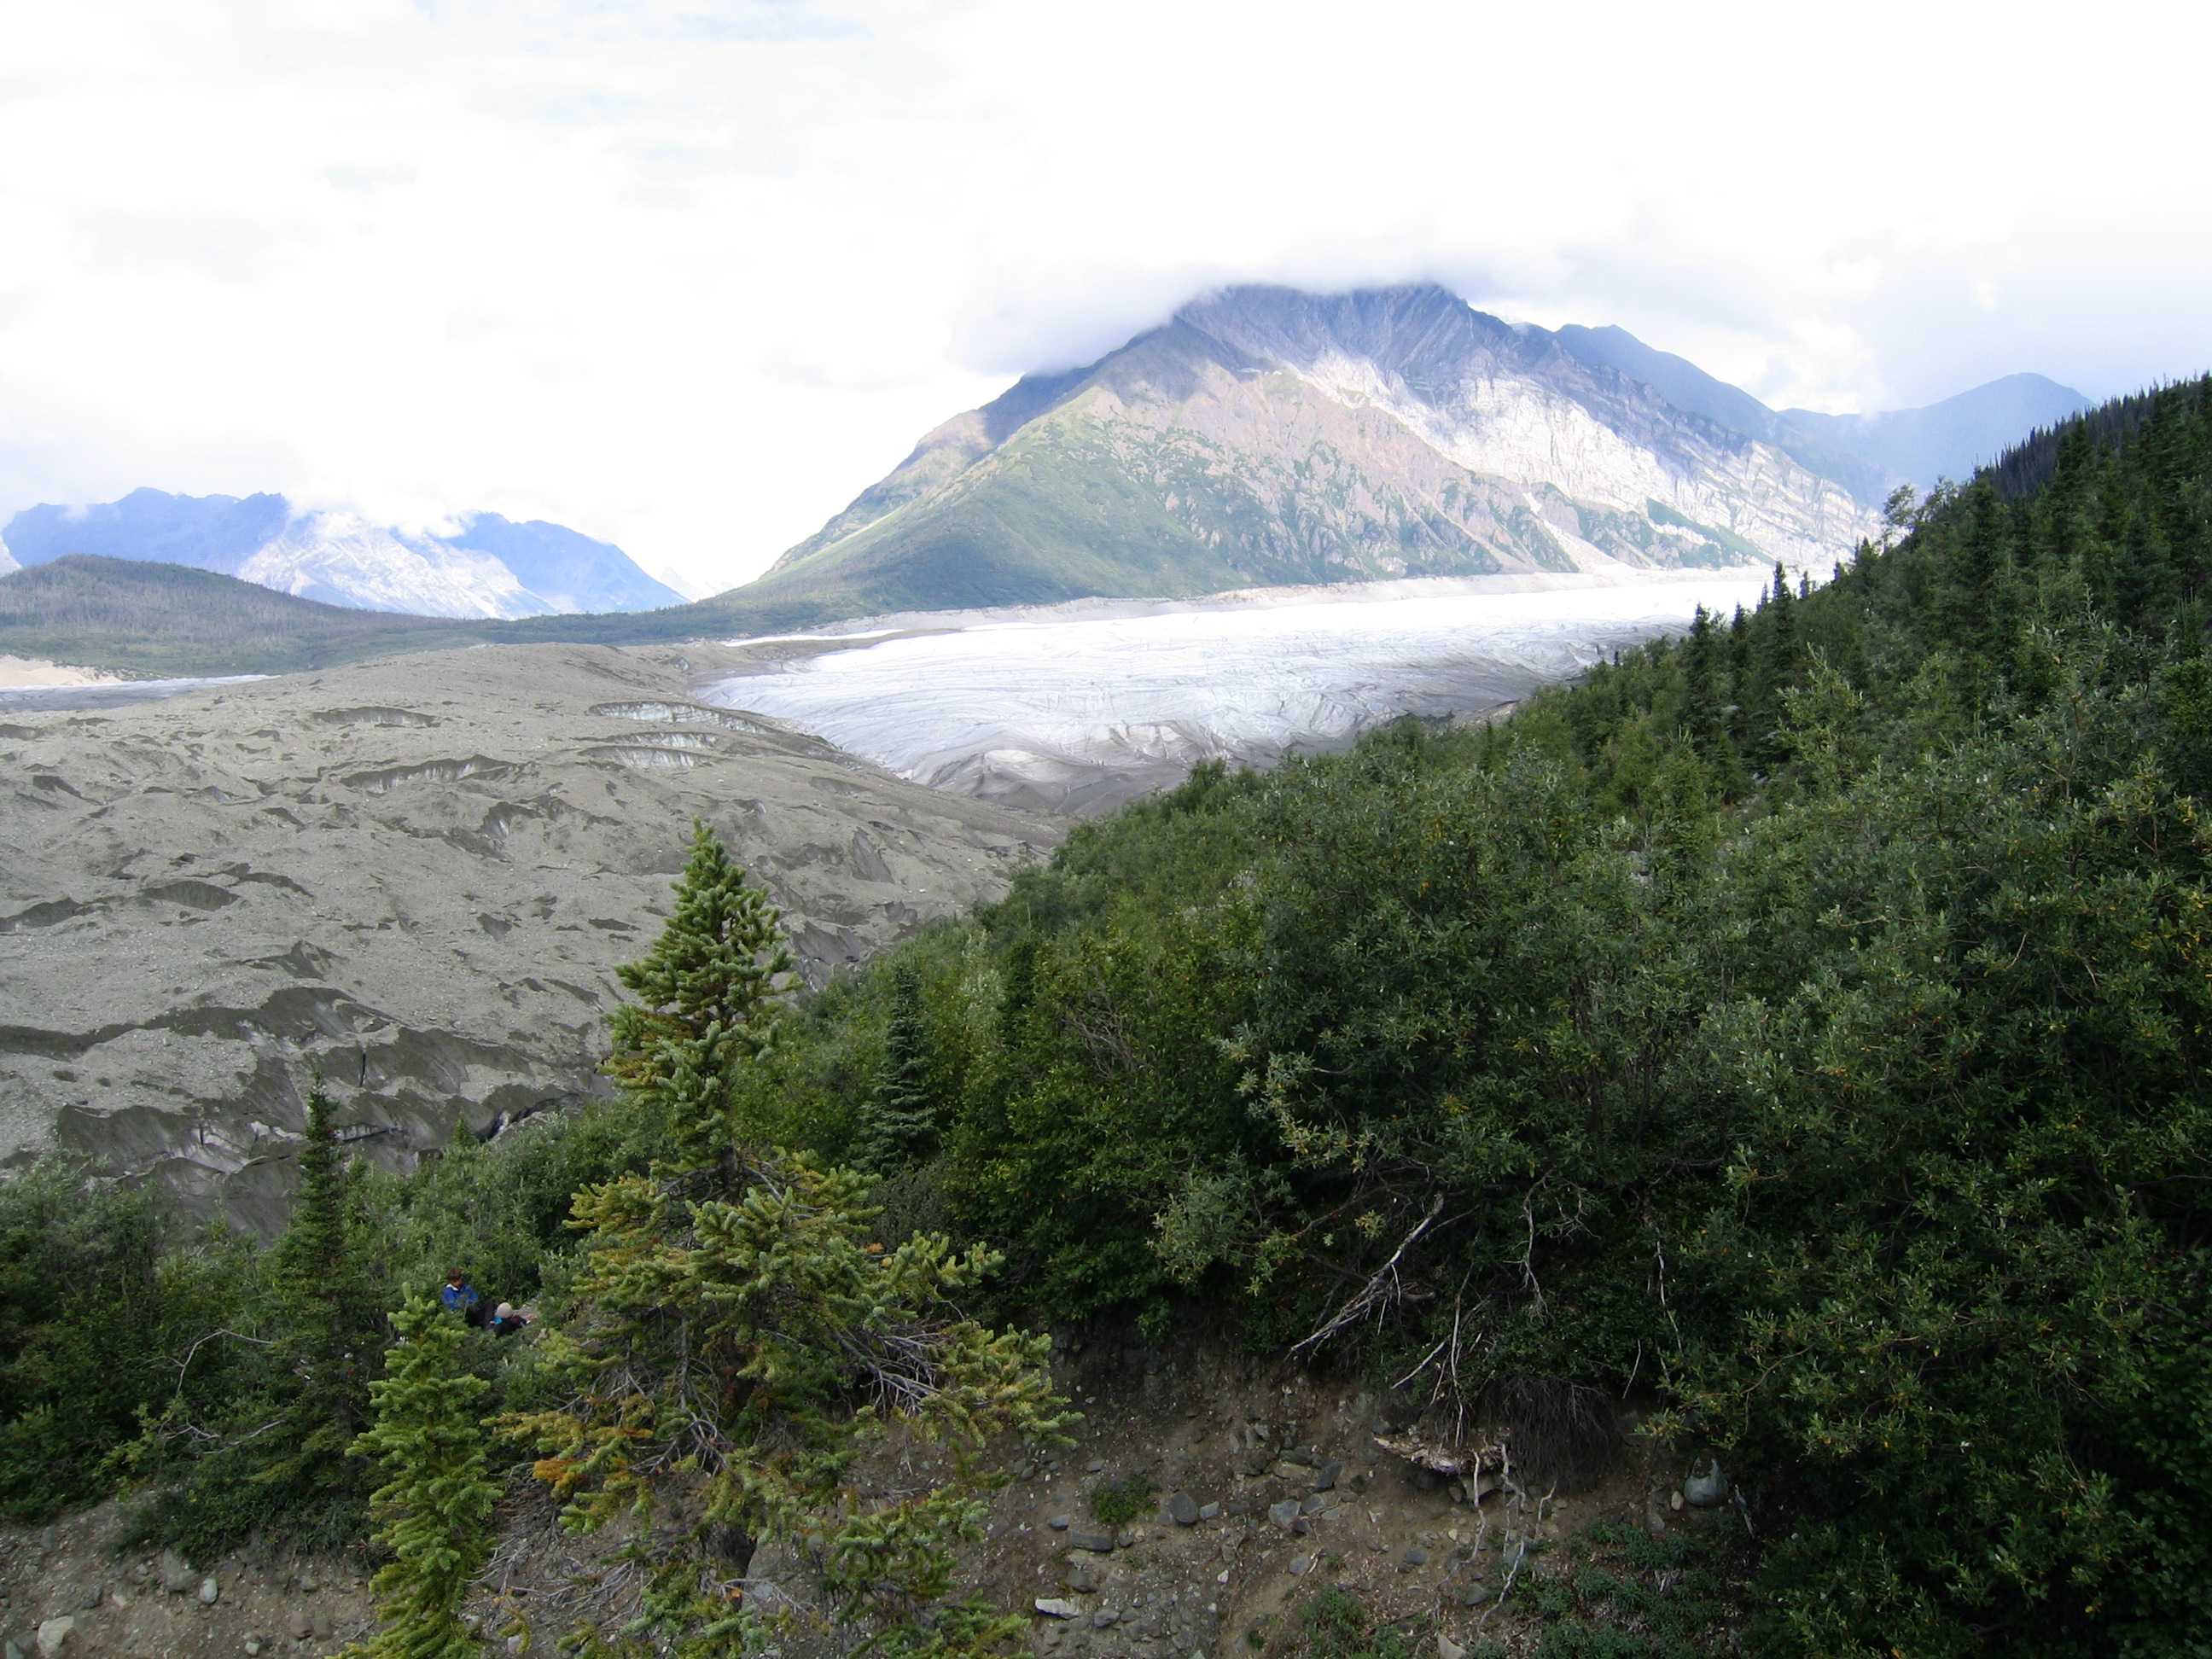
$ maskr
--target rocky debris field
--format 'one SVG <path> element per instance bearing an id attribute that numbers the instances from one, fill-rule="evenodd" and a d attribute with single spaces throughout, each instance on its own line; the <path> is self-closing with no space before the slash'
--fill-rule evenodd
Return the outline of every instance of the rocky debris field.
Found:
<path id="1" fill-rule="evenodd" d="M 239 1556 L 212 1563 L 189 1562 L 173 1552 L 130 1546 L 127 1510 L 112 1501 L 52 1525 L 0 1529 L 0 1650 L 6 1659 L 202 1659 L 327 1654 L 368 1632 L 373 1612 L 364 1574 L 357 1565 L 307 1559 L 257 1562 Z"/>
<path id="2" fill-rule="evenodd" d="M 105 1170 L 164 1182 L 188 1215 L 219 1215 L 265 1235 L 282 1224 L 310 1062 L 324 1064 L 346 1134 L 371 1156 L 401 1166 L 461 1127 L 478 1134 L 595 1090 L 615 966 L 642 954 L 665 913 L 695 815 L 710 823 L 781 906 L 804 973 L 817 983 L 926 921 L 995 896 L 1023 861 L 1047 854 L 1060 830 L 1050 821 L 908 784 L 775 720 L 697 701 L 693 687 L 742 665 L 742 653 L 546 646 L 484 647 L 208 689 L 169 701 L 88 712 L 0 713 L 0 1158 L 15 1162 L 55 1146 L 87 1154 Z"/>
<path id="3" fill-rule="evenodd" d="M 1063 1336 L 1055 1344 L 1054 1370 L 1084 1417 L 1069 1447 L 1021 1460 L 992 1504 L 986 1538 L 966 1554 L 960 1589 L 1029 1615 L 1031 1650 L 1043 1659 L 1226 1659 L 1247 1652 L 1301 1652 L 1301 1620 L 1322 1591 L 1341 1591 L 1443 1659 L 1482 1640 L 1513 1653 L 1535 1651 L 1543 1626 L 1531 1607 L 1584 1566 L 1586 1529 L 1603 1520 L 1657 1536 L 1737 1525 L 1724 1474 L 1662 1459 L 1626 1432 L 1604 1476 L 1573 1491 L 1500 1460 L 1497 1436 L 1475 1431 L 1464 1438 L 1480 1455 L 1452 1466 L 1409 1420 L 1417 1401 L 1290 1366 L 1199 1346 L 1158 1351 L 1131 1338 Z M 204 1564 L 131 1543 L 127 1510 L 112 1501 L 52 1525 L 0 1528 L 0 1659 L 327 1655 L 369 1632 L 374 1611 L 362 1563 L 289 1558 L 277 1537 L 262 1552 Z M 465 1613 L 492 1654 L 545 1650 L 577 1620 L 619 1618 L 608 1596 L 612 1537 L 559 1532 L 542 1490 L 520 1468 L 511 1472 L 500 1546 Z M 748 1591 L 758 1606 L 796 1610 L 777 1645 L 787 1659 L 821 1659 L 849 1652 L 867 1632 L 822 1616 L 799 1555 L 766 1547 L 751 1562 Z M 932 1459 L 894 1446 L 869 1476 L 881 1495 L 933 1479 Z"/>
<path id="4" fill-rule="evenodd" d="M 1296 1650 L 1299 1613 L 1325 1588 L 1354 1595 L 1376 1619 L 1441 1638 L 1430 1653 L 1488 1640 L 1515 1651 L 1537 1636 L 1523 1597 L 1500 1601 L 1507 1585 L 1571 1576 L 1590 1523 L 1613 1520 L 1652 1534 L 1733 1523 L 1722 1480 L 1682 1497 L 1680 1474 L 1632 1434 L 1638 1414 L 1624 1406 L 1617 1425 L 1622 1437 L 1607 1474 L 1578 1490 L 1511 1461 L 1507 1440 L 1474 1425 L 1441 1441 L 1413 1431 L 1419 1400 L 1277 1362 L 1240 1358 L 1204 1347 L 1156 1350 L 1131 1337 L 1059 1340 L 1055 1366 L 1085 1418 L 1067 1450 L 1022 1463 L 994 1505 L 989 1541 L 975 1556 L 975 1586 L 1032 1614 L 1035 1651 L 1048 1659 L 1176 1659 Z M 1471 1451 L 1455 1462 L 1431 1449 L 1446 1443 Z"/>

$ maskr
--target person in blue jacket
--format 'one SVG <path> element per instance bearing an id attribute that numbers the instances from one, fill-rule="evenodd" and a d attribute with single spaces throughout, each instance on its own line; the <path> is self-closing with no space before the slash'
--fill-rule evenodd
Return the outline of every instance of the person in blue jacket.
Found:
<path id="1" fill-rule="evenodd" d="M 449 1272 L 441 1298 L 445 1310 L 460 1314 L 467 1323 L 474 1327 L 483 1324 L 482 1296 L 468 1282 L 463 1271 L 457 1267 Z"/>

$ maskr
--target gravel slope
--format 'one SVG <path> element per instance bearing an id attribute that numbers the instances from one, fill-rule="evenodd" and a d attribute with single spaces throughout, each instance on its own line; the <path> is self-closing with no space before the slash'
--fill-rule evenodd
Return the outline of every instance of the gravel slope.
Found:
<path id="1" fill-rule="evenodd" d="M 478 647 L 228 686 L 129 708 L 31 714 L 0 707 L 0 1158 L 15 1161 L 56 1145 L 167 1182 L 191 1214 L 221 1213 L 264 1233 L 282 1217 L 309 1061 L 323 1061 L 349 1124 L 374 1157 L 403 1164 L 465 1124 L 474 1132 L 593 1089 L 615 965 L 640 955 L 658 927 L 695 814 L 712 823 L 781 905 L 808 979 L 817 982 L 921 923 L 995 896 L 1023 860 L 1047 853 L 1060 832 L 1051 821 L 907 783 L 776 721 L 696 702 L 693 687 L 741 665 L 736 652 L 547 646 Z"/>

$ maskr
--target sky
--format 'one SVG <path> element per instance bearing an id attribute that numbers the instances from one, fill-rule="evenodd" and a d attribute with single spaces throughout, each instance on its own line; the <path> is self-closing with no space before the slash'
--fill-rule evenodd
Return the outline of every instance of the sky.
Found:
<path id="1" fill-rule="evenodd" d="M 1844 411 L 1912 405 L 2029 368 L 2100 398 L 2212 367 L 2212 192 L 2202 184 L 2201 75 L 2212 56 L 2212 10 L 2166 4 L 1584 5 L 1114 0 L 73 0 L 0 13 L 0 520 L 32 502 L 104 501 L 142 485 L 197 494 L 269 490 L 415 527 L 477 509 L 568 523 L 698 593 L 747 580 L 900 460 L 924 431 L 1030 371 L 1090 361 L 1210 286 L 1254 279 L 1329 288 L 1430 278 L 1516 320 L 1618 324 L 1773 403 Z"/>

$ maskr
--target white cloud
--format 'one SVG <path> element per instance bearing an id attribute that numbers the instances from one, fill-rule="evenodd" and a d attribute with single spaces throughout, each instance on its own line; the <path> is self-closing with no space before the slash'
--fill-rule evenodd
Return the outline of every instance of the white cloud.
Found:
<path id="1" fill-rule="evenodd" d="M 901 457 L 921 432 L 1020 372 L 1094 357 L 1205 285 L 1249 277 L 1331 284 L 1434 276 L 1483 303 L 1542 321 L 1616 322 L 1774 401 L 1869 408 L 1936 398 L 2012 369 L 2037 368 L 2100 394 L 2212 364 L 2202 276 L 2212 267 L 2212 208 L 2186 174 L 2203 18 L 2120 4 L 2087 31 L 1888 3 L 1831 16 L 1757 6 L 1492 9 L 1443 4 L 1118 3 L 605 0 L 87 0 L 11 15 L 1 88 L 0 516 L 35 499 L 98 499 L 141 483 L 198 491 L 275 489 L 410 523 L 471 507 L 564 521 L 710 587 L 749 577 Z M 2081 134 L 2127 132 L 2126 166 Z"/>

